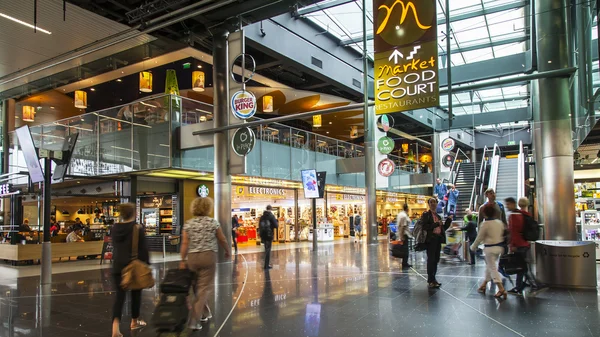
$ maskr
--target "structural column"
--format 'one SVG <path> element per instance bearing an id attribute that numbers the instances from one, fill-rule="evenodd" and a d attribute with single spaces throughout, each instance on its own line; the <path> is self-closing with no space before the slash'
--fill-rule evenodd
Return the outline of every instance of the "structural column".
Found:
<path id="1" fill-rule="evenodd" d="M 553 77 L 536 80 L 532 87 L 534 126 L 534 142 L 536 154 L 536 165 L 538 184 L 538 204 L 542 205 L 542 218 L 545 225 L 546 239 L 559 240 L 576 240 L 575 217 L 573 147 L 570 116 L 572 108 L 569 81 L 569 77 Z M 543 72 L 570 67 L 569 56 L 571 48 L 569 41 L 570 19 L 567 13 L 570 5 L 566 0 L 536 0 L 535 5 L 535 22 L 538 72 Z"/>
<path id="2" fill-rule="evenodd" d="M 214 133 L 214 203 L 215 217 L 219 222 L 230 247 L 231 247 L 231 179 L 229 165 L 229 131 L 223 131 Z M 213 59 L 214 99 L 214 108 L 213 119 L 215 128 L 226 126 L 229 124 L 228 95 L 229 89 L 228 48 L 228 31 L 222 31 L 214 35 Z M 223 261 L 224 257 L 222 250 L 219 256 L 219 260 Z"/>

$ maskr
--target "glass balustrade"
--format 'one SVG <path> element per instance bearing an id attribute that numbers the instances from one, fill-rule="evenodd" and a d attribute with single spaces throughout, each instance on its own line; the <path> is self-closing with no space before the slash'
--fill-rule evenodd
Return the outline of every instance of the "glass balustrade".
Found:
<path id="1" fill-rule="evenodd" d="M 214 170 L 214 149 L 211 135 L 202 136 L 207 140 L 207 145 L 179 151 L 180 137 L 193 137 L 187 128 L 208 129 L 212 128 L 213 114 L 212 105 L 187 98 L 171 95 L 156 95 L 135 102 L 30 128 L 36 147 L 57 151 L 61 149 L 66 136 L 73 133 L 80 133 L 73 153 L 68 174 L 74 176 L 112 175 L 130 172 L 172 168 L 209 172 Z M 365 147 L 277 123 L 269 123 L 252 128 L 256 136 L 256 146 L 246 159 L 248 176 L 300 181 L 300 170 L 313 168 L 327 172 L 327 184 L 357 187 L 364 187 L 364 172 L 357 173 L 337 174 L 338 160 L 364 157 Z M 388 156 L 395 162 L 397 169 L 390 179 L 390 189 L 405 181 L 399 177 L 419 172 L 420 165 L 405 158 L 394 156 Z M 12 151 L 10 163 L 11 172 L 26 172 L 26 164 L 12 132 L 9 139 Z"/>

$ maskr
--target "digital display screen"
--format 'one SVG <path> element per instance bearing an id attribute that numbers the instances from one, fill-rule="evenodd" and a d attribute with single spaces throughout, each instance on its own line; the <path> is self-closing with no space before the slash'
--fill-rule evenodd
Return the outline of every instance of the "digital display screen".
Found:
<path id="1" fill-rule="evenodd" d="M 317 174 L 316 170 L 312 169 L 310 170 L 302 170 L 301 173 L 302 182 L 305 198 L 310 199 L 319 198 L 319 192 L 317 178 Z"/>
<path id="2" fill-rule="evenodd" d="M 44 174 L 37 153 L 30 131 L 28 126 L 24 126 L 15 130 L 18 140 L 18 141 L 26 163 L 32 183 L 38 183 L 44 181 Z"/>

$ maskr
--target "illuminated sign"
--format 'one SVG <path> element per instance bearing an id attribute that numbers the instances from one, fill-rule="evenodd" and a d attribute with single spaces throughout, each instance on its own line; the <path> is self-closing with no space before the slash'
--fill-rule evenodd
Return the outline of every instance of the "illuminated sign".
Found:
<path id="1" fill-rule="evenodd" d="M 378 171 L 381 176 L 385 177 L 389 177 L 393 174 L 395 170 L 395 166 L 394 162 L 389 159 L 386 158 L 381 161 L 378 165 Z"/>
<path id="2" fill-rule="evenodd" d="M 454 140 L 450 138 L 447 138 L 442 141 L 442 145 L 441 146 L 443 150 L 449 152 L 453 150 L 455 146 L 455 142 Z"/>
<path id="3" fill-rule="evenodd" d="M 231 100 L 231 108 L 233 113 L 236 118 L 244 120 L 250 118 L 255 114 L 257 109 L 256 98 L 251 92 L 241 90 L 232 95 Z"/>
<path id="4" fill-rule="evenodd" d="M 205 185 L 201 185 L 197 188 L 197 192 L 198 196 L 205 198 L 208 197 L 210 192 L 208 187 Z"/>
<path id="5" fill-rule="evenodd" d="M 283 189 L 273 188 L 253 187 L 248 187 L 248 194 L 251 195 L 269 195 L 282 196 L 286 196 L 287 194 L 286 190 Z"/>
<path id="6" fill-rule="evenodd" d="M 375 18 L 374 22 L 376 34 L 374 38 L 375 58 L 375 110 L 376 114 L 384 114 L 431 107 L 439 105 L 438 53 L 437 46 L 437 31 L 436 0 L 422 0 L 418 2 L 411 0 L 374 0 L 374 7 Z"/>

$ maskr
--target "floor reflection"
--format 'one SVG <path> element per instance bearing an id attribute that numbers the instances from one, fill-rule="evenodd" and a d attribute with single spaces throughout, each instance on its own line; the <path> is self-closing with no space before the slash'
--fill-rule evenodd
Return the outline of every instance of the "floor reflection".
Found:
<path id="1" fill-rule="evenodd" d="M 514 297 L 500 304 L 490 296 L 482 296 L 475 291 L 483 270 L 483 262 L 476 267 L 459 264 L 441 264 L 439 274 L 442 290 L 428 290 L 422 276 L 425 271 L 425 257 L 421 254 L 412 254 L 413 269 L 402 272 L 399 262 L 389 257 L 386 243 L 374 245 L 348 243 L 335 245 L 325 245 L 315 253 L 306 248 L 273 251 L 273 268 L 269 272 L 262 269 L 262 254 L 245 254 L 218 266 L 214 295 L 211 300 L 214 317 L 199 333 L 184 332 L 186 336 L 276 336 L 280 337 L 307 336 L 422 336 L 600 336 L 598 295 L 595 291 L 549 290 L 536 296 Z M 110 269 L 66 273 L 54 275 L 52 286 L 39 287 L 39 277 L 28 277 L 0 284 L 0 336 L 12 337 L 23 336 L 110 336 L 110 310 L 113 298 Z M 143 292 L 142 313 L 148 322 L 159 298 L 158 287 Z M 177 267 L 175 262 L 154 264 L 154 277 L 161 280 L 167 269 Z M 126 337 L 131 335 L 127 327 L 130 318 L 129 305 L 124 306 L 123 330 Z M 134 334 L 141 337 L 156 335 L 149 327 Z"/>

